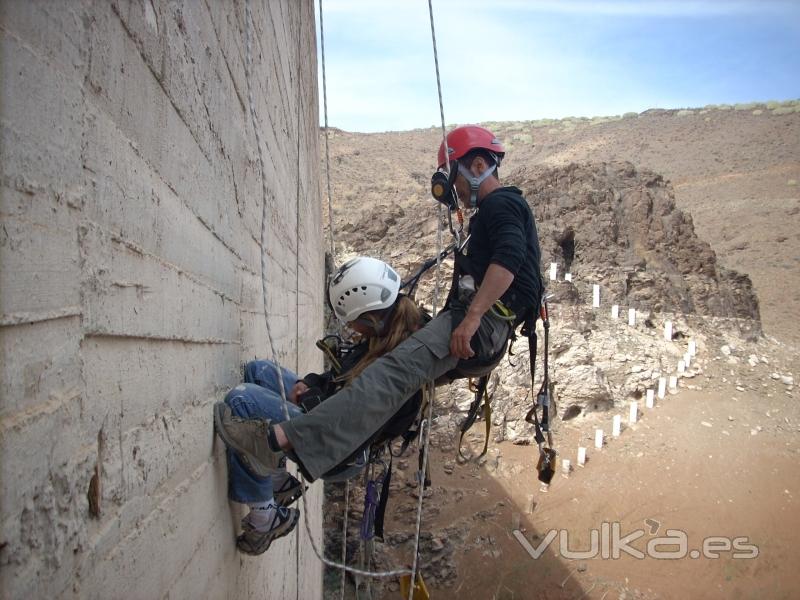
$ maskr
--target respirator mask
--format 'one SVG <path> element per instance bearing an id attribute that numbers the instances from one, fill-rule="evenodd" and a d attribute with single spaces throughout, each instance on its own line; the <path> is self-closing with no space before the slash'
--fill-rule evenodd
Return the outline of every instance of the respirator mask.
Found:
<path id="1" fill-rule="evenodd" d="M 434 198 L 445 205 L 452 211 L 458 209 L 458 197 L 454 185 L 456 177 L 460 173 L 470 185 L 470 192 L 468 208 L 475 209 L 478 203 L 478 191 L 483 181 L 495 173 L 500 160 L 496 155 L 492 154 L 493 163 L 480 175 L 476 176 L 465 166 L 457 161 L 450 161 L 449 175 L 441 168 L 432 176 L 431 185 L 431 192 Z"/>
<path id="2" fill-rule="evenodd" d="M 458 174 L 458 165 L 457 161 L 451 161 L 449 165 L 449 174 L 443 167 L 437 170 L 433 175 L 431 179 L 431 193 L 434 199 L 446 206 L 451 211 L 455 211 L 458 207 L 458 197 L 454 186 L 455 180 Z"/>

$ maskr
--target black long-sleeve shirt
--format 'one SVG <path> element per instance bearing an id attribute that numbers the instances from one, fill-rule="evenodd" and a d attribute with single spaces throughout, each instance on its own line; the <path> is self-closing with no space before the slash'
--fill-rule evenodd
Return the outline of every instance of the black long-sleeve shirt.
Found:
<path id="1" fill-rule="evenodd" d="M 522 318 L 530 307 L 537 309 L 544 287 L 540 271 L 541 252 L 534 217 L 521 191 L 515 187 L 501 187 L 491 192 L 480 201 L 478 213 L 471 219 L 469 230 L 471 237 L 468 244 L 467 254 L 476 282 L 479 286 L 490 264 L 498 264 L 512 273 L 514 278 L 509 288 L 501 297 L 502 302 Z"/>

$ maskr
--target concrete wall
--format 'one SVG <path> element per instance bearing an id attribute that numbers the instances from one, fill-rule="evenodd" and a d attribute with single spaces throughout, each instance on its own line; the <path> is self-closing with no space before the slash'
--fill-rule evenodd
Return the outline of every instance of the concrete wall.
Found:
<path id="1" fill-rule="evenodd" d="M 244 508 L 227 502 L 225 461 L 221 442 L 213 436 L 211 405 L 239 380 L 240 362 L 268 355 L 260 283 L 261 178 L 253 127 L 248 113 L 245 74 L 245 12 L 242 0 L 89 0 L 57 1 L 3 0 L 0 4 L 1 127 L 0 330 L 2 381 L 0 404 L 0 570 L 0 596 L 14 598 L 309 598 L 321 596 L 321 565 L 312 552 L 303 525 L 259 559 L 237 554 L 233 540 Z M 312 0 L 254 0 L 254 93 L 266 160 L 268 309 L 281 363 L 302 372 L 321 366 L 312 342 L 322 331 L 323 240 L 319 204 L 315 26 Z M 321 486 L 311 492 L 312 531 L 320 537 Z"/>

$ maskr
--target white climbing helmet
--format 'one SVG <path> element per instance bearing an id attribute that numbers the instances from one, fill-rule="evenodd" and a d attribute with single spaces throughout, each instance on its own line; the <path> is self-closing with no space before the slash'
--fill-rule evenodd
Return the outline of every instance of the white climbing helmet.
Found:
<path id="1" fill-rule="evenodd" d="M 345 263 L 336 271 L 329 285 L 329 296 L 330 302 L 338 318 L 345 323 L 355 320 L 365 312 L 384 309 L 393 305 L 398 295 L 401 283 L 399 275 L 387 264 L 380 260 L 369 257 L 357 257 Z"/>

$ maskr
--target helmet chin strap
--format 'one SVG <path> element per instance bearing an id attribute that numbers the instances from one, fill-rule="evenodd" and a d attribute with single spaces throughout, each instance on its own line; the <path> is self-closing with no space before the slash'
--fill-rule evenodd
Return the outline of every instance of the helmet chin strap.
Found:
<path id="1" fill-rule="evenodd" d="M 470 183 L 470 200 L 469 204 L 472 209 L 477 208 L 477 200 L 478 190 L 482 182 L 494 173 L 498 166 L 495 164 L 488 168 L 479 176 L 475 176 L 465 167 L 459 162 L 458 165 L 458 172 Z"/>

